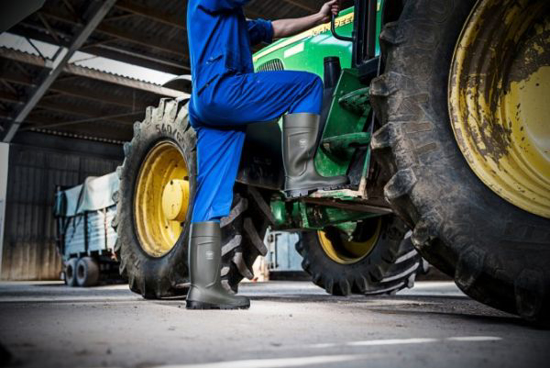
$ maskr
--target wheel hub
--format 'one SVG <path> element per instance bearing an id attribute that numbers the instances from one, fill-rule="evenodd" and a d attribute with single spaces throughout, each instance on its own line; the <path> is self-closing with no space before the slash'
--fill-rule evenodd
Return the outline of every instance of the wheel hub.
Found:
<path id="1" fill-rule="evenodd" d="M 320 244 L 327 256 L 337 263 L 346 265 L 356 263 L 365 258 L 374 248 L 380 236 L 382 221 L 382 217 L 372 219 L 359 223 L 350 240 L 346 235 L 335 229 L 331 229 L 331 231 L 318 231 L 318 236 Z"/>
<path id="2" fill-rule="evenodd" d="M 550 124 L 548 120 L 550 115 L 550 40 L 550 19 L 548 2 L 544 0 L 483 0 L 478 2 L 465 27 L 456 48 L 450 76 L 449 91 L 449 107 L 452 125 L 458 145 L 473 171 L 492 190 L 507 201 L 531 213 L 550 218 Z"/>
<path id="3" fill-rule="evenodd" d="M 182 222 L 186 219 L 189 201 L 189 182 L 186 180 L 173 179 L 165 186 L 162 197 L 162 206 L 163 212 L 166 218 L 171 221 L 177 221 Z"/>
<path id="4" fill-rule="evenodd" d="M 141 167 L 136 184 L 134 198 L 134 220 L 140 245 L 147 254 L 153 257 L 161 257 L 168 253 L 175 245 L 182 233 L 186 218 L 189 204 L 189 190 L 188 171 L 183 155 L 175 144 L 168 141 L 157 143 L 148 153 Z"/>

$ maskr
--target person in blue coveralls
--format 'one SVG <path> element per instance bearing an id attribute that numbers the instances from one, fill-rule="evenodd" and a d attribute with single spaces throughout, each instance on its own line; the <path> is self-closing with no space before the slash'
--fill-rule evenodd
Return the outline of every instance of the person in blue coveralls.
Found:
<path id="1" fill-rule="evenodd" d="M 308 72 L 278 71 L 254 73 L 251 47 L 262 42 L 268 44 L 274 39 L 292 36 L 328 21 L 339 12 L 339 3 L 335 0 L 325 3 L 318 13 L 302 18 L 271 21 L 261 19 L 247 20 L 242 9 L 250 0 L 188 0 L 187 23 L 193 87 L 189 108 L 190 122 L 197 134 L 198 177 L 193 209 L 189 249 L 189 260 L 191 285 L 187 298 L 187 309 L 246 309 L 251 304 L 246 297 L 235 295 L 225 290 L 220 281 L 221 253 L 220 219 L 230 213 L 233 197 L 233 189 L 239 165 L 247 124 L 272 121 L 283 116 L 283 159 L 285 171 L 285 194 L 290 197 L 307 196 L 310 192 L 321 189 L 337 189 L 347 184 L 347 177 L 324 177 L 318 174 L 313 163 L 322 109 L 323 81 L 317 76 Z"/>

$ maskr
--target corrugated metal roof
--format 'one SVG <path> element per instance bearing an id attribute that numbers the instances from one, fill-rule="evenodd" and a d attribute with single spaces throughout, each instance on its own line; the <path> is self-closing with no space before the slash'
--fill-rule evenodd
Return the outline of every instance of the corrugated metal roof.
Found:
<path id="1" fill-rule="evenodd" d="M 147 105 L 156 105 L 163 91 L 158 88 L 150 88 L 129 77 L 107 72 L 104 68 L 94 70 L 88 62 L 80 74 L 63 72 L 22 125 L 21 130 L 29 130 L 118 142 L 131 139 L 133 123 Z M 172 74 L 189 74 L 189 67 L 186 27 L 186 13 L 187 1 L 177 0 L 118 0 L 81 48 L 82 52 Z M 59 46 L 68 46 L 78 30 L 85 24 L 90 9 L 99 4 L 96 0 L 49 0 L 43 9 L 27 18 L 10 30 L 13 34 Z M 0 121 L 4 130 L 20 106 L 25 103 L 44 70 L 44 66 L 34 59 L 30 62 L 25 57 L 9 58 L 0 49 Z M 279 0 L 275 1 L 251 0 L 245 8 L 246 17 L 253 18 L 277 19 L 307 15 L 319 8 L 324 0 Z M 99 78 L 101 73 L 109 78 Z M 114 83 L 123 79 L 125 83 Z M 21 49 L 12 51 L 22 53 Z"/>

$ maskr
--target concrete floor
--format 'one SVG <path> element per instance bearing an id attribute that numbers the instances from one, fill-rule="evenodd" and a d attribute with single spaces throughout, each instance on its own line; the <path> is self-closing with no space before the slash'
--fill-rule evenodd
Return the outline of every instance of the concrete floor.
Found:
<path id="1" fill-rule="evenodd" d="M 182 300 L 162 301 L 146 301 L 128 291 L 126 286 L 111 286 L 88 289 L 68 288 L 58 283 L 0 283 L 0 342 L 13 356 L 11 365 L 18 367 L 226 367 L 234 368 L 261 367 L 444 367 L 548 367 L 550 356 L 550 332 L 534 329 L 515 317 L 499 312 L 468 299 L 450 282 L 420 282 L 412 289 L 391 297 L 330 297 L 322 290 L 306 282 L 274 282 L 241 285 L 241 293 L 252 298 L 252 308 L 247 311 L 186 311 Z"/>

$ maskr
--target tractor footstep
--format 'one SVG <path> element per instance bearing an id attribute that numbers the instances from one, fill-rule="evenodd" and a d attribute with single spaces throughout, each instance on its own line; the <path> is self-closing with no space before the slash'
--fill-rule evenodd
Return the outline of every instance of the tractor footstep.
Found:
<path id="1" fill-rule="evenodd" d="M 319 190 L 311 194 L 310 197 L 315 198 L 324 198 L 328 197 L 337 198 L 344 198 L 342 197 L 351 198 L 361 198 L 364 196 L 361 192 L 350 189 L 344 188 L 339 189 Z"/>

